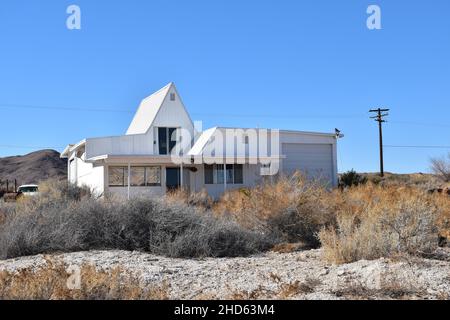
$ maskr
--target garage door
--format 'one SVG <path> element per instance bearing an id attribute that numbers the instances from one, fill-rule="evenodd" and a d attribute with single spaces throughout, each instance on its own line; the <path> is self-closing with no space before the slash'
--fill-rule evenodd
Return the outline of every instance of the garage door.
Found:
<path id="1" fill-rule="evenodd" d="M 283 173 L 289 175 L 299 171 L 303 172 L 309 179 L 321 179 L 332 183 L 333 171 L 333 159 L 332 144 L 308 144 L 286 143 L 282 145 L 282 153 L 286 158 L 283 159 L 283 168 L 282 166 Z"/>

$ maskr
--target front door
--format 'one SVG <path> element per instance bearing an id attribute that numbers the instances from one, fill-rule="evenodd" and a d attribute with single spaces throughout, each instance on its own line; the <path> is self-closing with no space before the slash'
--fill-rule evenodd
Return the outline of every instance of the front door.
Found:
<path id="1" fill-rule="evenodd" d="M 180 168 L 166 168 L 166 183 L 167 191 L 169 191 L 174 190 L 180 187 Z"/>

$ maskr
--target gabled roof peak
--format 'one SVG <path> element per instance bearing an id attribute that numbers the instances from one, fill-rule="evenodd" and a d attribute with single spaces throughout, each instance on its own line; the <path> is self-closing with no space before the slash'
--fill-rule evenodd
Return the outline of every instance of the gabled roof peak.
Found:
<path id="1" fill-rule="evenodd" d="M 142 134 L 146 133 L 153 123 L 170 90 L 175 87 L 174 82 L 167 83 L 168 84 L 142 100 L 138 109 L 126 133 L 127 135 L 134 134 Z"/>
<path id="2" fill-rule="evenodd" d="M 171 88 L 169 87 L 175 86 L 174 82 L 169 82 L 168 84 L 151 94 L 143 99 L 142 102 L 145 101 L 155 95 L 157 95 L 157 94 L 162 92 L 163 91 L 168 90 Z"/>

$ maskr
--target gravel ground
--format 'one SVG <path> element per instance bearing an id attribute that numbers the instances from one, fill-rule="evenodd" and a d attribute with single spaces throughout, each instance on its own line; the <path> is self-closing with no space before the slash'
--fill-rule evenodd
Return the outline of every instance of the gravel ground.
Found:
<path id="1" fill-rule="evenodd" d="M 321 259 L 321 250 L 315 250 L 287 253 L 279 253 L 271 252 L 253 257 L 239 258 L 174 259 L 139 252 L 115 251 L 93 251 L 51 255 L 52 258 L 60 259 L 68 265 L 93 264 L 99 269 L 107 270 L 119 266 L 140 278 L 143 286 L 167 284 L 170 298 L 175 299 L 340 299 L 450 299 L 450 249 L 440 249 L 432 259 L 380 259 L 372 261 L 363 261 L 338 266 L 325 264 Z M 0 261 L 0 270 L 16 271 L 26 267 L 36 270 L 45 265 L 45 255 Z"/>

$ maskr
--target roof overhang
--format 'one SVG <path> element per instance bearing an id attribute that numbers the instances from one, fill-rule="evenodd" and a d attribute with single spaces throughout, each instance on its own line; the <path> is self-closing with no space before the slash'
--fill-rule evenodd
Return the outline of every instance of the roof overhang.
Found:
<path id="1" fill-rule="evenodd" d="M 191 164 L 216 163 L 221 164 L 226 163 L 231 164 L 236 163 L 243 164 L 247 163 L 254 164 L 261 162 L 267 162 L 279 160 L 285 158 L 285 155 L 271 156 L 260 156 L 256 157 L 240 156 L 194 156 L 174 157 L 166 155 L 109 155 L 107 154 L 86 159 L 86 162 L 92 163 L 119 164 L 165 164 L 178 165 L 182 163 L 187 164 Z"/>
<path id="2" fill-rule="evenodd" d="M 119 163 L 148 164 L 168 164 L 172 163 L 171 156 L 165 155 L 114 155 L 106 154 L 86 159 L 86 162 L 93 163 Z"/>
<path id="3" fill-rule="evenodd" d="M 60 155 L 60 158 L 67 158 L 69 157 L 71 152 L 86 144 L 86 139 L 85 139 L 75 144 L 70 144 L 67 146 L 65 148 Z"/>

